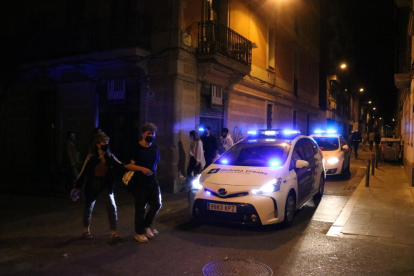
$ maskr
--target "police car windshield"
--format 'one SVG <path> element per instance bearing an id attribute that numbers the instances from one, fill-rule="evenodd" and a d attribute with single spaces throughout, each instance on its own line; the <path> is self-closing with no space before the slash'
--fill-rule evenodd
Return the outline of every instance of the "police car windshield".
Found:
<path id="1" fill-rule="evenodd" d="M 238 166 L 252 166 L 261 167 L 282 166 L 286 160 L 290 147 L 290 145 L 286 144 L 282 145 L 278 144 L 271 144 L 265 143 L 261 144 L 239 143 L 232 147 L 215 162 L 215 164 L 222 164 Z"/>
<path id="2" fill-rule="evenodd" d="M 333 151 L 338 149 L 339 147 L 338 137 L 313 137 L 314 141 L 315 140 L 322 151 Z"/>

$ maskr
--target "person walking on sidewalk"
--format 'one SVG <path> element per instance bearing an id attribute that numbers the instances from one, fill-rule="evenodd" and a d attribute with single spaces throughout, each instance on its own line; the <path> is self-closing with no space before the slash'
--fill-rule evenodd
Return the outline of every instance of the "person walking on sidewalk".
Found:
<path id="1" fill-rule="evenodd" d="M 82 169 L 74 188 L 71 192 L 72 199 L 75 195 L 75 194 L 80 192 L 83 185 L 83 188 L 85 199 L 83 215 L 83 231 L 82 238 L 91 239 L 90 227 L 91 223 L 92 213 L 97 199 L 100 194 L 104 194 L 106 203 L 110 229 L 110 235 L 112 240 L 119 240 L 120 236 L 116 233 L 117 227 L 117 208 L 114 195 L 114 169 L 118 167 L 121 168 L 123 164 L 110 152 L 109 145 L 109 137 L 103 132 L 96 135 L 91 146 L 90 152 L 86 158 Z"/>
<path id="2" fill-rule="evenodd" d="M 374 139 L 375 135 L 374 132 L 370 132 L 368 138 L 369 144 L 369 148 L 371 152 L 373 148 Z"/>
<path id="3" fill-rule="evenodd" d="M 201 137 L 202 143 L 203 141 L 204 154 L 206 163 L 204 168 L 203 169 L 207 167 L 213 162 L 214 158 L 215 158 L 219 157 L 218 150 L 218 145 L 215 137 L 212 135 L 210 126 L 206 126 L 205 130 L 205 134 Z"/>
<path id="4" fill-rule="evenodd" d="M 363 144 L 362 150 L 365 151 L 366 151 L 366 145 L 368 138 L 368 137 L 367 133 L 364 133 L 362 137 L 362 146 Z"/>
<path id="5" fill-rule="evenodd" d="M 135 202 L 135 239 L 139 242 L 148 242 L 148 239 L 154 238 L 157 233 L 150 228 L 156 215 L 162 206 L 161 199 L 161 193 L 156 175 L 157 165 L 160 160 L 159 149 L 157 145 L 153 143 L 156 136 L 157 127 L 151 123 L 146 123 L 141 128 L 142 138 L 133 149 L 129 164 L 124 167 L 135 172 L 128 186 L 128 191 L 134 196 Z M 150 206 L 148 211 L 146 214 L 146 208 L 147 204 Z"/>
<path id="6" fill-rule="evenodd" d="M 223 128 L 222 131 L 222 135 L 220 138 L 220 154 L 222 154 L 233 146 L 234 144 L 233 140 L 229 134 L 229 129 L 227 128 Z"/>
<path id="7" fill-rule="evenodd" d="M 76 148 L 74 143 L 76 138 L 75 133 L 68 131 L 66 134 L 65 154 L 63 160 L 64 166 L 63 164 L 64 170 L 65 180 L 63 190 L 66 193 L 72 190 L 75 186 L 76 182 L 78 178 L 77 161 L 77 153 Z"/>
<path id="8" fill-rule="evenodd" d="M 375 138 L 374 138 L 376 150 L 378 151 L 381 139 L 381 136 L 379 132 L 377 130 L 375 133 Z"/>
<path id="9" fill-rule="evenodd" d="M 195 130 L 193 130 L 189 132 L 190 138 L 190 145 L 189 152 L 190 158 L 187 170 L 187 183 L 190 187 L 192 179 L 195 177 L 199 174 L 200 174 L 205 165 L 205 160 L 203 146 L 198 134 Z"/>
<path id="10" fill-rule="evenodd" d="M 357 128 L 352 134 L 352 142 L 354 149 L 355 154 L 355 158 L 358 158 L 358 151 L 357 153 L 359 144 L 360 143 L 362 138 L 361 139 L 361 135 L 358 130 Z"/>

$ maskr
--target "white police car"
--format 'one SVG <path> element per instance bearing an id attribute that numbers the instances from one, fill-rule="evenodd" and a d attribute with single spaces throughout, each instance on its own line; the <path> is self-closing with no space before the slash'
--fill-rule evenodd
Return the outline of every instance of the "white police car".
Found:
<path id="1" fill-rule="evenodd" d="M 325 164 L 326 175 L 338 175 L 345 176 L 349 174 L 350 170 L 350 151 L 345 139 L 341 134 L 337 134 L 335 130 L 329 130 L 325 131 L 321 130 L 315 130 L 313 135 L 311 136 L 318 144 L 323 153 Z"/>
<path id="2" fill-rule="evenodd" d="M 322 154 L 314 140 L 310 137 L 301 135 L 299 131 L 263 130 L 254 133 L 249 131 L 249 137 L 237 143 L 227 151 L 217 160 L 203 171 L 193 182 L 189 197 L 190 212 L 195 218 L 209 220 L 247 224 L 260 224 L 265 225 L 283 222 L 288 226 L 292 223 L 295 211 L 312 197 L 321 197 L 324 191 L 325 173 Z"/>

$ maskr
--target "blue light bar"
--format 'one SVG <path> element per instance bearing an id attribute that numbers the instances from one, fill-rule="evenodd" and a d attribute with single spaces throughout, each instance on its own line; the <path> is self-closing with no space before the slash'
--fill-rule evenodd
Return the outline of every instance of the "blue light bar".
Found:
<path id="1" fill-rule="evenodd" d="M 296 130 L 285 130 L 284 129 L 283 134 L 288 135 L 296 134 L 300 134 L 300 131 Z"/>
<path id="2" fill-rule="evenodd" d="M 300 131 L 296 130 L 282 129 L 277 129 L 275 130 L 264 130 L 252 131 L 248 131 L 248 134 L 252 136 L 257 136 L 258 138 L 275 139 L 293 139 L 298 135 L 300 135 Z M 253 138 L 257 138 L 255 137 L 250 137 Z"/>
<path id="3" fill-rule="evenodd" d="M 313 132 L 319 134 L 320 134 L 324 132 L 323 130 L 318 129 Z"/>
<path id="4" fill-rule="evenodd" d="M 275 131 L 264 131 L 264 135 L 271 136 L 273 136 L 277 134 L 277 132 Z"/>
<path id="5" fill-rule="evenodd" d="M 335 134 L 338 132 L 336 130 L 330 129 L 326 131 L 328 132 L 327 133 L 331 134 Z"/>

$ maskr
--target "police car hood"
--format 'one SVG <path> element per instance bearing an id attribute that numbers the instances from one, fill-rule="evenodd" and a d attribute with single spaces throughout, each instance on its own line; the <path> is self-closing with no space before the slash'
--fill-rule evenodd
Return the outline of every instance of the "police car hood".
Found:
<path id="1" fill-rule="evenodd" d="M 326 160 L 330 158 L 331 157 L 339 157 L 341 155 L 341 151 L 339 150 L 336 150 L 332 151 L 322 151 L 324 159 Z"/>
<path id="2" fill-rule="evenodd" d="M 242 186 L 262 186 L 276 177 L 280 174 L 281 169 L 271 169 L 268 167 L 258 167 L 236 166 L 215 165 L 215 164 L 208 167 L 202 174 L 200 178 L 200 183 L 209 184 L 227 185 Z"/>

